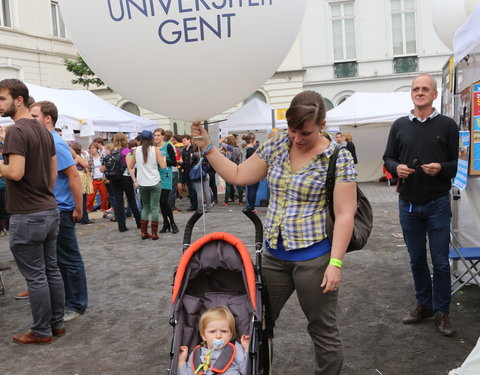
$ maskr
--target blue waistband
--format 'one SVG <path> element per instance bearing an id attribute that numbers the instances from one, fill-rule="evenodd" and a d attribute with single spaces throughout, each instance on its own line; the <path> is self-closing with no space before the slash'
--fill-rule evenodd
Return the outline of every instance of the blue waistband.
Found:
<path id="1" fill-rule="evenodd" d="M 331 251 L 331 245 L 328 238 L 309 246 L 304 248 L 296 249 L 287 251 L 284 246 L 282 237 L 280 232 L 279 234 L 277 245 L 276 249 L 270 247 L 268 241 L 266 241 L 266 247 L 269 252 L 274 256 L 282 260 L 291 261 L 304 261 L 314 259 L 324 255 Z"/>

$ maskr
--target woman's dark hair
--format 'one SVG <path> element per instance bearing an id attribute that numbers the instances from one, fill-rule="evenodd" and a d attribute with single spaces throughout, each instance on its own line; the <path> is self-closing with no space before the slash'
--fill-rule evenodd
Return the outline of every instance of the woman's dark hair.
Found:
<path id="1" fill-rule="evenodd" d="M 325 118 L 326 114 L 326 107 L 322 96 L 318 93 L 314 91 L 305 91 L 298 94 L 294 97 L 286 114 L 286 116 L 288 127 L 295 129 L 299 129 L 303 128 L 304 124 L 314 119 L 316 125 L 320 125 Z"/>
<path id="2" fill-rule="evenodd" d="M 242 138 L 247 144 L 252 142 L 256 139 L 255 134 L 251 133 L 249 133 L 247 134 L 242 136 Z"/>
<path id="3" fill-rule="evenodd" d="M 141 142 L 143 157 L 144 164 L 147 163 L 148 158 L 149 146 L 153 146 L 154 144 L 153 138 L 148 140 L 143 138 L 142 138 Z"/>

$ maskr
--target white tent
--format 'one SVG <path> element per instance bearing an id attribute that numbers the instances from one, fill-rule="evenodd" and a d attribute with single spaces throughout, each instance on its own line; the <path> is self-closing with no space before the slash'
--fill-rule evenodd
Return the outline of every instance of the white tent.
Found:
<path id="1" fill-rule="evenodd" d="M 109 103 L 87 90 L 76 90 L 56 89 L 48 88 L 27 83 L 30 95 L 34 97 L 35 101 L 47 100 L 53 102 L 57 106 L 59 113 L 59 118 L 57 122 L 57 127 L 63 128 L 68 127 L 75 130 L 80 130 L 80 125 L 86 121 L 91 121 L 94 131 L 99 132 L 139 132 L 144 129 L 148 129 L 152 130 L 158 126 L 156 122 L 135 115 L 121 109 Z M 0 118 L 0 123 L 7 124 L 12 123 L 11 118 Z"/>
<path id="2" fill-rule="evenodd" d="M 456 66 L 461 68 L 461 81 L 459 81 L 459 91 L 468 86 L 480 80 L 480 34 L 478 30 L 480 23 L 480 5 L 478 5 L 472 14 L 456 32 L 453 39 L 454 61 Z M 465 192 L 461 192 L 461 199 L 457 201 L 457 206 L 456 214 L 457 220 L 456 227 L 461 229 L 458 234 L 461 243 L 463 247 L 474 246 L 478 246 L 480 239 L 479 233 L 480 223 L 480 176 L 468 176 L 467 185 Z M 462 61 L 468 54 L 468 62 Z"/>
<path id="3" fill-rule="evenodd" d="M 272 110 L 274 109 L 256 97 L 228 116 L 227 120 L 221 123 L 220 122 L 221 133 L 236 131 L 240 132 L 244 131 L 245 132 L 263 130 L 267 130 L 272 128 Z M 278 128 L 286 128 L 287 124 L 285 120 L 276 120 L 274 125 Z"/>
<path id="4" fill-rule="evenodd" d="M 327 126 L 338 126 L 341 132 L 351 132 L 359 163 L 355 166 L 358 173 L 358 181 L 374 181 L 383 176 L 383 155 L 391 125 L 397 118 L 408 115 L 413 106 L 409 92 L 377 93 L 366 93 L 356 92 L 343 103 L 327 112 Z M 440 99 L 437 98 L 433 105 L 440 110 Z"/>

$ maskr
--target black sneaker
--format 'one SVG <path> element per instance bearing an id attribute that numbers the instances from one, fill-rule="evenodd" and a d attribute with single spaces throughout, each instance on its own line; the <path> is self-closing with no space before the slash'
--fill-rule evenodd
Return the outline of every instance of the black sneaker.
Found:
<path id="1" fill-rule="evenodd" d="M 403 318 L 403 323 L 406 324 L 416 324 L 421 322 L 424 320 L 433 316 L 433 310 L 430 308 L 425 307 L 420 305 L 417 305 L 411 313 L 407 317 Z"/>
<path id="2" fill-rule="evenodd" d="M 451 325 L 450 324 L 448 314 L 438 313 L 436 313 L 434 318 L 434 322 L 438 332 L 439 332 L 444 336 L 453 336 L 454 332 L 455 332 Z"/>

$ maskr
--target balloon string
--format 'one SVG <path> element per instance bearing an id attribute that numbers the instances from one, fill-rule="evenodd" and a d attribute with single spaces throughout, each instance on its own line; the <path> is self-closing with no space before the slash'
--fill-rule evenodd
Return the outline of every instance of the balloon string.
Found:
<path id="1" fill-rule="evenodd" d="M 200 145 L 200 141 L 198 139 L 197 144 L 197 146 L 199 158 L 200 178 L 201 185 L 200 190 L 201 188 L 201 202 L 197 202 L 197 205 L 201 203 L 202 216 L 203 228 L 204 236 L 206 236 L 206 230 L 205 209 L 205 204 L 204 206 L 205 201 L 204 194 L 205 192 L 203 186 L 203 172 L 202 157 Z"/>

